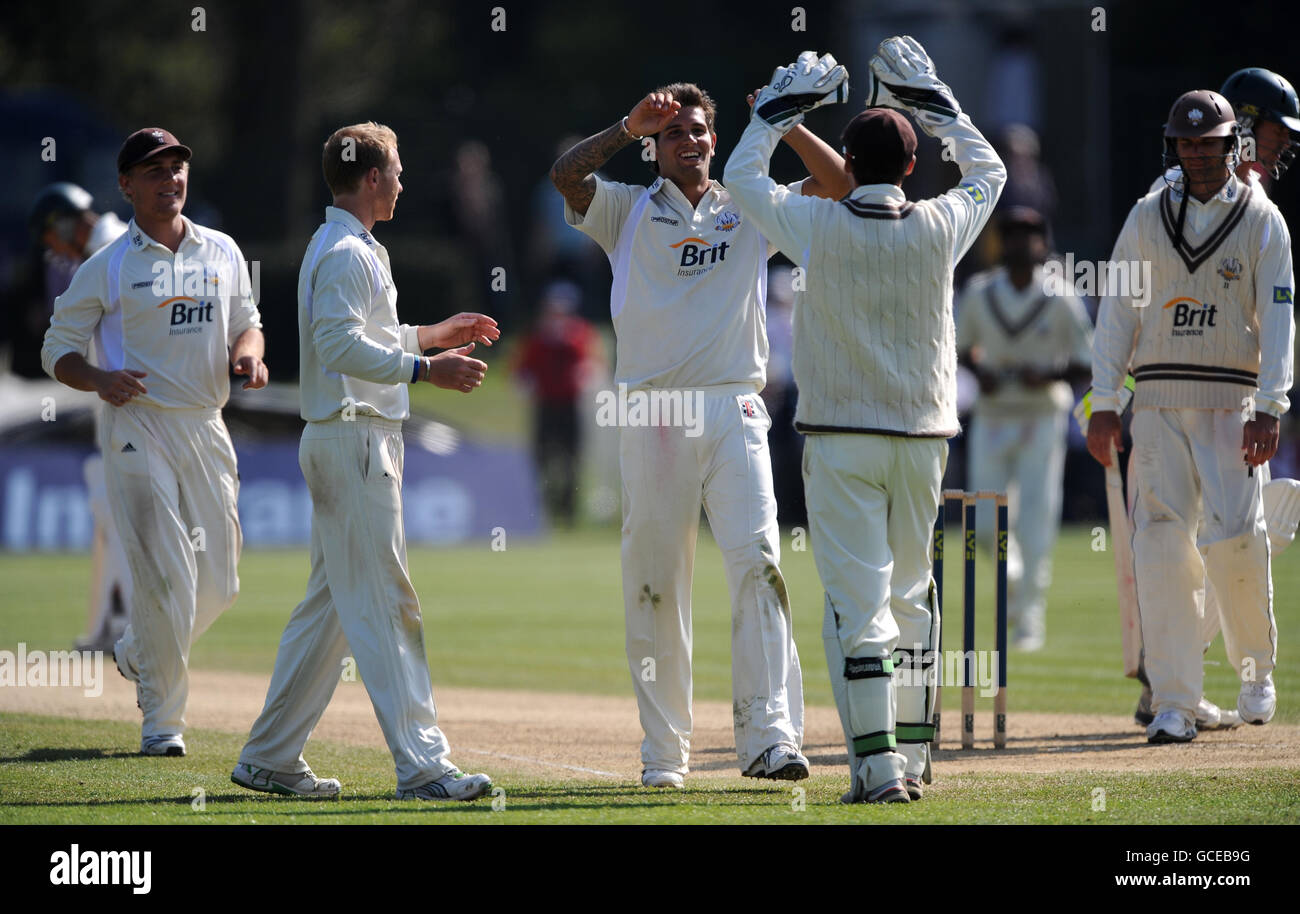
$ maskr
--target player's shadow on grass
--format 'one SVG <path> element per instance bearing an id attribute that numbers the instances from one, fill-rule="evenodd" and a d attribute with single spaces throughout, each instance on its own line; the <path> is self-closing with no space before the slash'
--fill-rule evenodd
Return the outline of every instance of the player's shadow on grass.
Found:
<path id="1" fill-rule="evenodd" d="M 111 752 L 96 748 L 33 748 L 24 755 L 0 758 L 0 764 L 4 763 L 78 761 L 92 761 L 133 757 L 146 758 L 138 752 L 124 751 Z"/>
<path id="2" fill-rule="evenodd" d="M 944 748 L 935 751 L 934 758 L 936 762 L 957 761 L 985 753 L 1003 757 L 1072 753 L 1105 753 L 1150 749 L 1144 733 L 1136 728 L 1132 731 L 1088 734 L 1039 735 L 1028 737 L 1016 737 L 1013 733 L 1008 735 L 1007 747 L 1003 749 L 994 749 L 991 739 L 978 739 L 973 750 L 960 750 L 953 740 L 945 740 Z"/>

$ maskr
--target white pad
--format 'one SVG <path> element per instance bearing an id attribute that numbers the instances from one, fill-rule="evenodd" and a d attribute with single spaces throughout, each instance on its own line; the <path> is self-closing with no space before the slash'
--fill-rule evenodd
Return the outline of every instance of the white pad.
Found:
<path id="1" fill-rule="evenodd" d="M 1300 481 L 1289 479 L 1275 479 L 1265 485 L 1262 491 L 1263 507 L 1272 554 L 1277 555 L 1293 542 L 1300 522 Z"/>

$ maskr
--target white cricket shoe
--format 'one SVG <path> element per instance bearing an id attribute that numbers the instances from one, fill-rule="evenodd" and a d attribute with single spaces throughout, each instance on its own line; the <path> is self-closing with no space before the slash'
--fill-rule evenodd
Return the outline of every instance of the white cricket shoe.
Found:
<path id="1" fill-rule="evenodd" d="M 491 791 L 493 785 L 490 777 L 484 774 L 465 774 L 453 765 L 449 765 L 445 774 L 441 777 L 418 787 L 406 789 L 398 789 L 396 795 L 398 799 L 453 800 L 468 802 L 477 799 Z"/>
<path id="2" fill-rule="evenodd" d="M 1243 683 L 1237 702 L 1238 711 L 1243 721 L 1251 724 L 1260 725 L 1268 723 L 1274 715 L 1276 708 L 1276 690 L 1270 673 L 1262 681 Z"/>
<path id="3" fill-rule="evenodd" d="M 186 753 L 185 744 L 181 735 L 163 735 L 142 738 L 140 753 L 149 756 L 184 757 Z"/>
<path id="4" fill-rule="evenodd" d="M 1235 728 L 1241 724 L 1241 718 L 1238 712 L 1234 710 L 1223 710 L 1203 696 L 1195 709 L 1196 728 L 1200 731 L 1218 730 Z"/>
<path id="5" fill-rule="evenodd" d="M 641 776 L 641 786 L 664 789 L 682 789 L 684 785 L 684 777 L 679 773 L 674 771 L 659 769 L 646 769 Z"/>
<path id="6" fill-rule="evenodd" d="M 241 763 L 236 765 L 231 775 L 231 782 L 252 790 L 302 798 L 337 799 L 341 792 L 341 784 L 337 779 L 329 778 L 325 779 L 317 778 L 311 770 L 299 773 L 281 773 Z"/>
<path id="7" fill-rule="evenodd" d="M 762 778 L 780 780 L 799 780 L 806 779 L 810 772 L 808 760 L 793 745 L 786 743 L 778 743 L 765 750 L 753 764 L 741 774 L 745 777 Z"/>
<path id="8" fill-rule="evenodd" d="M 1179 710 L 1168 710 L 1158 713 L 1152 723 L 1147 729 L 1148 742 L 1155 744 L 1189 742 L 1196 738 L 1197 732 L 1194 720 Z"/>

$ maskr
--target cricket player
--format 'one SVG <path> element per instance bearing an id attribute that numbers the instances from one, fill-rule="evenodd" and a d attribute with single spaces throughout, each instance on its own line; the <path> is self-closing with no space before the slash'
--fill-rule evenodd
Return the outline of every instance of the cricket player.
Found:
<path id="1" fill-rule="evenodd" d="M 979 381 L 980 395 L 974 405 L 969 434 L 967 479 L 971 490 L 1007 492 L 1009 496 L 1008 577 L 1008 619 L 1014 648 L 1027 651 L 1040 650 L 1045 640 L 1046 599 L 1051 580 L 1051 556 L 1059 529 L 1069 413 L 1074 398 L 1070 383 L 1089 377 L 1092 325 L 1083 303 L 1070 291 L 1045 288 L 1043 266 L 1049 253 L 1046 224 L 1040 213 L 1027 207 L 1012 207 L 997 219 L 1003 255 L 1003 264 L 971 278 L 956 312 L 957 359 L 971 368 Z"/>
<path id="2" fill-rule="evenodd" d="M 1247 155 L 1245 149 L 1236 170 L 1237 177 L 1267 194 L 1288 169 L 1300 144 L 1300 100 L 1290 82 L 1279 74 L 1262 68 L 1246 68 L 1233 72 L 1219 90 L 1232 106 L 1244 143 L 1253 143 L 1254 155 Z M 1288 479 L 1272 479 L 1268 463 L 1258 467 L 1262 476 L 1264 511 L 1272 555 L 1276 556 L 1293 541 L 1300 512 L 1300 482 Z M 1241 723 L 1239 713 L 1233 709 L 1223 710 L 1203 696 L 1196 707 L 1197 730 L 1233 728 Z M 1220 604 L 1211 583 L 1205 591 L 1205 608 L 1202 624 L 1202 640 L 1207 651 L 1221 629 Z M 1133 717 L 1142 726 L 1149 726 L 1154 718 L 1151 689 L 1144 668 L 1139 666 L 1138 676 L 1144 685 Z M 1167 184 L 1177 184 L 1182 178 L 1181 169 L 1176 166 L 1169 169 L 1151 185 L 1149 192 L 1162 192 Z"/>
<path id="3" fill-rule="evenodd" d="M 317 779 L 301 753 L 339 681 L 344 657 L 353 657 L 395 762 L 398 799 L 474 800 L 493 788 L 487 775 L 462 773 L 448 758 L 448 743 L 438 724 L 425 648 L 419 600 L 408 575 L 401 490 L 404 452 L 401 423 L 409 414 L 407 385 L 422 382 L 468 393 L 480 386 L 488 365 L 469 356 L 476 341 L 489 345 L 501 335 L 494 320 L 482 314 L 460 314 L 433 326 L 398 324 L 395 287 L 387 251 L 373 236 L 374 224 L 392 220 L 403 174 L 394 131 L 372 122 L 340 128 L 324 144 L 321 166 L 333 199 L 302 260 L 298 290 L 301 414 L 306 421 L 299 460 L 313 503 L 311 566 L 305 598 L 293 611 L 281 640 L 266 701 L 230 779 L 252 790 L 309 798 L 337 798 L 342 788 L 337 778 Z M 428 358 L 421 353 L 436 346 L 448 350 Z"/>
<path id="4" fill-rule="evenodd" d="M 611 312 L 616 336 L 616 383 L 631 396 L 652 395 L 683 404 L 679 415 L 660 416 L 656 425 L 625 423 L 620 436 L 623 512 L 622 562 L 627 655 L 645 736 L 641 749 L 644 787 L 681 788 L 688 769 L 691 731 L 691 592 L 694 555 L 701 503 L 724 556 L 731 599 L 734 730 L 739 766 L 745 777 L 804 779 L 802 682 L 786 587 L 780 571 L 779 532 L 767 440 L 770 419 L 761 398 L 768 352 L 765 324 L 766 263 L 774 249 L 709 172 L 716 144 L 714 102 L 694 84 L 675 83 L 647 94 L 626 117 L 567 151 L 552 167 L 551 178 L 566 200 L 565 220 L 603 247 L 612 264 Z M 836 154 L 804 130 L 789 141 L 813 176 L 802 184 L 802 192 L 841 193 L 846 187 Z M 648 187 L 605 181 L 593 173 L 619 150 L 652 136 L 657 179 Z"/>
<path id="5" fill-rule="evenodd" d="M 794 374 L 799 390 L 796 426 L 806 437 L 803 468 L 813 550 L 825 594 L 824 645 L 849 754 L 851 787 L 843 802 L 905 802 L 919 798 L 933 727 L 933 651 L 937 646 L 938 610 L 932 576 L 931 538 L 951 436 L 959 432 L 956 407 L 956 356 L 952 308 L 952 270 L 985 225 L 1007 178 L 1002 162 L 938 78 L 925 50 L 910 36 L 882 41 L 870 65 L 869 106 L 848 123 L 841 139 L 854 190 L 840 202 L 797 197 L 767 178 L 768 158 L 782 134 L 800 121 L 806 109 L 835 100 L 835 59 L 805 51 L 792 66 L 778 69 L 755 103 L 753 117 L 726 166 L 725 179 L 743 212 L 805 271 L 807 287 L 795 304 Z M 940 197 L 909 203 L 900 185 L 915 165 L 916 135 L 899 107 L 952 150 L 963 175 L 959 185 Z M 902 681 L 894 683 L 895 649 Z"/>
<path id="6" fill-rule="evenodd" d="M 48 328 L 55 298 L 67 289 L 77 268 L 93 254 L 125 233 L 126 225 L 110 210 L 100 215 L 93 209 L 93 196 L 83 188 L 69 182 L 55 182 L 40 191 L 29 214 L 29 226 L 35 246 L 34 274 L 25 307 L 21 300 L 13 310 L 13 317 L 27 332 L 36 331 L 41 337 Z M 124 552 L 109 509 L 103 456 L 97 452 L 86 459 L 82 467 L 93 521 L 91 586 L 86 634 L 76 642 L 75 649 L 111 651 L 125 629 L 132 588 Z M 39 348 L 33 353 L 23 352 L 22 361 L 34 361 L 36 370 L 42 372 Z M 103 410 L 112 408 L 101 402 L 95 409 L 96 430 Z M 25 373 L 25 368 L 15 364 L 15 373 Z M 24 334 L 18 331 L 13 338 L 20 339 Z"/>
<path id="7" fill-rule="evenodd" d="M 183 756 L 190 646 L 235 599 L 239 588 L 237 565 L 242 541 L 237 512 L 238 478 L 235 453 L 220 413 L 229 395 L 229 371 L 246 376 L 245 389 L 261 389 L 268 381 L 260 319 L 243 255 L 230 237 L 183 217 L 192 151 L 163 128 L 146 128 L 129 135 L 118 154 L 119 187 L 135 211 L 125 234 L 90 257 L 77 271 L 68 289 L 57 299 L 42 351 L 43 367 L 53 377 L 74 389 L 95 391 L 107 405 L 98 428 L 110 507 L 134 584 L 128 625 L 113 651 L 118 668 L 135 686 L 143 716 L 141 753 L 156 756 Z M 92 338 L 96 352 L 93 364 L 88 358 Z"/>
<path id="8" fill-rule="evenodd" d="M 1263 467 L 1277 449 L 1279 418 L 1289 407 L 1294 341 L 1293 282 L 1289 232 L 1284 219 L 1259 188 L 1233 175 L 1240 153 L 1240 129 L 1230 104 L 1219 93 L 1200 89 L 1178 97 L 1166 123 L 1166 166 L 1180 165 L 1180 182 L 1143 197 L 1132 209 L 1112 253 L 1113 261 L 1147 261 L 1153 264 L 1149 306 L 1137 307 L 1130 296 L 1103 297 L 1093 349 L 1093 412 L 1088 431 L 1089 451 L 1106 466 L 1112 441 L 1119 446 L 1118 389 L 1130 364 L 1136 381 L 1132 427 L 1135 471 L 1134 553 L 1146 672 L 1152 692 L 1153 721 L 1146 729 L 1150 743 L 1187 742 L 1197 736 L 1196 708 L 1202 697 L 1203 619 L 1207 576 L 1219 599 L 1227 655 L 1243 681 L 1236 708 L 1243 721 L 1260 724 L 1272 719 L 1277 702 L 1272 676 L 1278 632 L 1273 617 L 1269 546 L 1262 504 Z"/>

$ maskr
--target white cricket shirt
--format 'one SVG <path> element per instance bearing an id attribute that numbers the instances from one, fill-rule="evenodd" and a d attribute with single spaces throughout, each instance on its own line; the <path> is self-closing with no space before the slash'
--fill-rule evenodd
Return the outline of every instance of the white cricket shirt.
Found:
<path id="1" fill-rule="evenodd" d="M 132 218 L 124 235 L 93 254 L 76 272 L 67 290 L 57 298 L 42 350 L 44 370 L 53 378 L 55 364 L 64 356 L 75 351 L 103 370 L 132 369 L 148 373 L 142 382 L 148 391 L 133 402 L 168 408 L 220 408 L 229 396 L 229 348 L 245 330 L 262 327 L 245 261 L 235 242 L 227 235 L 183 218 L 184 235 L 176 253 L 146 235 Z M 88 351 L 93 338 L 96 352 L 93 359 Z"/>
<path id="2" fill-rule="evenodd" d="M 403 420 L 409 416 L 408 391 L 419 355 L 418 326 L 399 324 L 396 309 L 397 294 L 387 252 L 351 213 L 333 206 L 326 208 L 326 219 L 310 240 L 300 270 L 298 298 L 301 416 L 308 421 L 328 421 L 347 407 L 356 414 Z"/>
<path id="3" fill-rule="evenodd" d="M 1278 417 L 1290 408 L 1288 393 L 1293 383 L 1294 310 L 1290 235 L 1284 219 L 1256 182 L 1243 182 L 1234 176 L 1207 202 L 1189 199 L 1179 249 L 1173 243 L 1182 187 L 1165 188 L 1147 195 L 1135 203 L 1115 244 L 1110 260 L 1150 263 L 1152 287 L 1147 304 L 1132 295 L 1107 295 L 1102 300 L 1093 346 L 1093 410 L 1115 409 L 1124 374 L 1131 371 L 1136 381 L 1134 408 L 1241 409 L 1244 398 L 1253 397 L 1256 409 Z"/>
<path id="4" fill-rule="evenodd" d="M 1030 284 L 1021 291 L 1012 285 L 1005 266 L 973 275 L 959 300 L 956 316 L 957 349 L 959 353 L 978 347 L 981 351 L 981 367 L 1007 376 L 1029 366 L 1047 374 L 1056 374 L 1072 365 L 1087 366 L 1091 364 L 1092 323 L 1083 304 L 1074 294 L 1048 295 L 1044 289 L 1044 267 L 1036 266 Z M 1073 394 L 1069 384 L 1061 379 L 1034 389 L 1015 380 L 1005 381 L 993 394 L 980 393 L 974 408 L 979 413 L 1003 416 L 1068 410 L 1073 404 Z"/>
<path id="5" fill-rule="evenodd" d="M 810 433 L 862 433 L 946 438 L 957 434 L 955 332 L 952 313 L 952 271 L 987 221 L 1006 180 L 1006 170 L 990 145 L 964 114 L 933 132 L 951 144 L 963 177 L 961 184 L 941 196 L 912 203 L 897 185 L 861 185 L 842 201 L 792 195 L 767 177 L 769 157 L 783 135 L 760 120 L 752 119 L 726 165 L 725 175 L 736 201 L 778 248 L 803 269 L 807 289 L 796 293 L 793 372 L 799 393 L 795 427 Z"/>
<path id="6" fill-rule="evenodd" d="M 715 180 L 694 209 L 675 183 L 659 178 L 647 188 L 597 179 L 596 193 L 584 217 L 566 203 L 565 221 L 596 241 L 606 252 L 612 265 L 611 314 L 616 334 L 615 381 L 634 389 L 651 387 L 685 389 L 746 382 L 757 392 L 764 387 L 768 352 L 765 307 L 768 257 L 774 250 L 752 222 L 743 216 L 726 189 Z"/>

